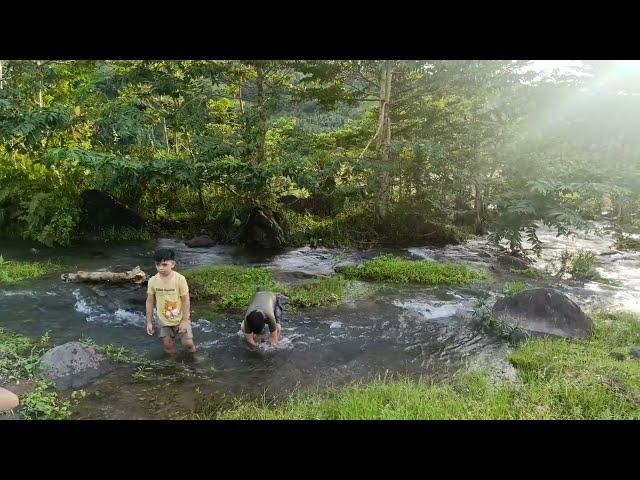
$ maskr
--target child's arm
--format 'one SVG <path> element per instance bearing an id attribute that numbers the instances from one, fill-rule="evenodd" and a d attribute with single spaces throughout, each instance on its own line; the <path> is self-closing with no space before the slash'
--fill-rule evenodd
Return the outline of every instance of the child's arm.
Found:
<path id="1" fill-rule="evenodd" d="M 277 345 L 280 337 L 280 333 L 281 327 L 280 325 L 276 323 L 276 329 L 272 332 L 270 334 L 270 343 L 274 345 Z"/>
<path id="2" fill-rule="evenodd" d="M 153 316 L 153 310 L 155 301 L 155 297 L 154 293 L 148 293 L 146 303 L 146 330 L 149 335 L 153 335 L 153 322 L 152 324 Z"/>
<path id="3" fill-rule="evenodd" d="M 178 331 L 181 333 L 186 332 L 188 323 L 190 322 L 190 297 L 188 293 L 181 297 L 182 301 L 182 308 L 183 316 L 181 321 L 179 325 Z"/>
<path id="4" fill-rule="evenodd" d="M 249 345 L 255 347 L 257 346 L 257 344 L 254 339 L 254 334 L 252 333 L 248 334 L 243 332 L 246 340 Z"/>
<path id="5" fill-rule="evenodd" d="M 277 345 L 279 336 L 279 325 L 276 320 L 273 312 L 267 312 L 266 314 L 270 332 L 270 341 L 273 345 Z"/>
<path id="6" fill-rule="evenodd" d="M 256 347 L 258 345 L 257 344 L 254 339 L 254 334 L 252 333 L 246 333 L 245 330 L 245 323 L 244 319 L 241 323 L 240 327 L 245 339 L 250 346 Z"/>

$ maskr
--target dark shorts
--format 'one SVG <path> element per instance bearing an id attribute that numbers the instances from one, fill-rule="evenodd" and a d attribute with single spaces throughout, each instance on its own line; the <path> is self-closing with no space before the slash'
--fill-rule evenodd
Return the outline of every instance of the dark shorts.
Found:
<path id="1" fill-rule="evenodd" d="M 277 323 L 281 323 L 283 319 L 283 311 L 284 307 L 288 302 L 287 300 L 280 295 L 276 295 L 276 301 L 274 310 L 274 314 Z"/>
<path id="2" fill-rule="evenodd" d="M 173 339 L 178 338 L 179 340 L 186 339 L 193 339 L 191 325 L 190 322 L 187 326 L 187 331 L 184 333 L 178 333 L 178 326 L 166 326 L 160 325 L 158 337 L 163 338 L 168 336 Z"/>

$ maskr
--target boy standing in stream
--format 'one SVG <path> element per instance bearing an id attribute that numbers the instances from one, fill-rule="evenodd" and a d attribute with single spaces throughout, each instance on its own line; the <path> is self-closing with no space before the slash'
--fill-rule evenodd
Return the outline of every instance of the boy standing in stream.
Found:
<path id="1" fill-rule="evenodd" d="M 190 320 L 190 301 L 188 285 L 185 277 L 173 270 L 176 264 L 174 251 L 170 249 L 158 249 L 154 254 L 155 265 L 158 273 L 149 279 L 147 291 L 146 312 L 146 330 L 149 335 L 153 335 L 154 331 L 153 322 L 153 309 L 155 305 L 159 321 L 159 336 L 163 341 L 164 349 L 167 354 L 175 354 L 174 338 L 178 338 L 186 350 L 193 353 L 196 349 L 193 338 Z"/>

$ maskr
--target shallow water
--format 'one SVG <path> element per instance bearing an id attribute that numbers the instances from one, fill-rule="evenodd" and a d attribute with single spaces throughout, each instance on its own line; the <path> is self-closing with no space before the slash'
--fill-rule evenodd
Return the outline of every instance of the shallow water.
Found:
<path id="1" fill-rule="evenodd" d="M 76 409 L 75 418 L 167 418 L 195 407 L 202 398 L 230 399 L 240 396 L 278 396 L 296 389 L 319 385 L 335 385 L 385 374 L 432 377 L 445 377 L 478 361 L 504 363 L 505 343 L 484 330 L 470 316 L 478 296 L 496 299 L 497 292 L 468 287 L 387 286 L 373 296 L 348 301 L 341 306 L 285 312 L 282 343 L 277 349 L 264 344 L 256 351 L 248 350 L 239 331 L 240 315 L 223 315 L 200 303 L 192 306 L 193 332 L 199 351 L 195 360 L 182 353 L 175 359 L 165 359 L 160 340 L 144 334 L 145 286 L 63 283 L 55 275 L 28 284 L 0 290 L 0 326 L 32 337 L 48 332 L 56 345 L 86 336 L 99 343 L 123 346 L 163 364 L 169 373 L 157 373 L 135 380 L 130 367 L 121 367 L 86 387 L 87 395 Z M 0 243 L 0 253 L 6 259 L 51 259 L 69 266 L 69 271 L 141 267 L 149 276 L 155 272 L 150 254 L 159 246 L 176 249 L 178 272 L 206 265 L 243 264 L 270 267 L 279 281 L 300 282 L 317 275 L 330 275 L 337 264 L 373 258 L 383 250 L 356 250 L 298 248 L 279 251 L 254 251 L 232 246 L 191 249 L 172 239 L 161 239 L 156 242 L 137 242 L 118 245 L 85 244 L 69 249 L 42 249 L 34 253 L 26 243 Z M 555 284 L 583 307 L 607 306 L 640 312 L 640 255 L 625 252 L 598 256 L 601 275 L 622 281 L 621 287 L 595 283 L 564 282 Z M 496 249 L 487 245 L 485 239 L 476 239 L 462 245 L 445 248 L 417 247 L 384 250 L 398 255 L 464 263 L 485 269 L 495 265 Z M 547 268 L 560 251 L 587 248 L 599 254 L 610 252 L 611 238 L 584 235 L 568 239 L 558 238 L 548 229 L 540 229 L 538 236 L 543 241 L 544 256 L 534 267 Z M 533 285 L 541 283 L 497 271 L 498 280 L 521 280 Z"/>

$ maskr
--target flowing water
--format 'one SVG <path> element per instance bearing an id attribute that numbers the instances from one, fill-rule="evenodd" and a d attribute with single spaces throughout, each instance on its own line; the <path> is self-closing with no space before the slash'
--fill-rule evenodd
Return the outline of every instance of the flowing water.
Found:
<path id="1" fill-rule="evenodd" d="M 25 335 L 36 337 L 48 332 L 55 345 L 89 336 L 100 344 L 120 345 L 159 363 L 160 369 L 137 377 L 129 366 L 119 367 L 85 387 L 86 396 L 75 409 L 74 418 L 169 418 L 198 406 L 203 399 L 218 399 L 221 405 L 237 397 L 280 396 L 297 389 L 333 385 L 390 374 L 441 378 L 462 369 L 485 364 L 513 378 L 513 371 L 505 360 L 509 346 L 476 323 L 471 314 L 479 296 L 494 300 L 505 281 L 524 280 L 495 267 L 496 249 L 487 245 L 486 239 L 475 239 L 462 245 L 443 248 L 423 247 L 399 248 L 383 250 L 409 258 L 424 258 L 447 262 L 456 262 L 494 270 L 495 284 L 482 287 L 387 286 L 370 295 L 337 306 L 284 312 L 283 339 L 278 349 L 265 345 L 254 351 L 248 349 L 239 330 L 240 316 L 217 313 L 205 304 L 192 304 L 193 335 L 199 350 L 195 358 L 182 353 L 176 359 L 165 359 L 161 342 L 144 333 L 146 286 L 64 283 L 55 275 L 15 287 L 0 288 L 0 326 Z M 69 270 L 120 270 L 139 265 L 149 276 L 155 273 L 152 256 L 155 247 L 175 248 L 178 272 L 209 265 L 238 264 L 269 267 L 278 281 L 294 283 L 333 273 L 334 266 L 346 262 L 358 263 L 384 252 L 379 250 L 312 249 L 308 247 L 275 251 L 257 251 L 231 246 L 191 249 L 173 239 L 155 241 L 106 245 L 86 243 L 69 249 L 33 249 L 25 243 L 0 242 L 0 253 L 6 259 L 35 260 L 49 258 L 65 265 Z M 559 239 L 547 228 L 539 230 L 545 253 L 535 268 L 549 268 L 561 250 L 591 249 L 597 253 L 599 273 L 604 277 L 620 281 L 617 286 L 594 282 L 557 282 L 523 279 L 531 285 L 554 285 L 586 309 L 603 306 L 640 312 L 640 254 L 612 252 L 610 236 L 583 235 Z"/>

